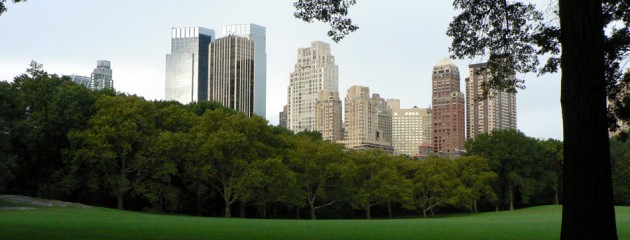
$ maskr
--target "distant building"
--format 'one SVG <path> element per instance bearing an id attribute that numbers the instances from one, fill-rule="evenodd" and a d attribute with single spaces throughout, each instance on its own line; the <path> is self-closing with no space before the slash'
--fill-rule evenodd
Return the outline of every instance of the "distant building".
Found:
<path id="1" fill-rule="evenodd" d="M 361 86 L 352 86 L 348 91 L 345 101 L 344 120 L 344 140 L 340 141 L 349 149 L 359 149 L 378 148 L 389 152 L 393 152 L 391 140 L 391 110 L 386 107 L 386 102 L 378 94 L 374 94 L 371 99 L 369 96 L 369 88 Z"/>
<path id="2" fill-rule="evenodd" d="M 286 128 L 287 128 L 287 110 L 288 106 L 286 104 L 283 108 L 283 111 L 279 112 L 279 126 Z"/>
<path id="3" fill-rule="evenodd" d="M 481 133 L 487 133 L 497 129 L 517 129 L 516 118 L 516 94 L 504 92 L 490 92 L 487 99 L 481 100 L 483 92 L 482 85 L 490 80 L 491 76 L 487 63 L 469 65 L 470 78 L 466 78 L 466 127 L 467 131 L 466 138 L 471 140 Z"/>
<path id="4" fill-rule="evenodd" d="M 182 28 L 172 28 L 171 33 L 171 53 L 166 55 L 165 100 L 174 100 L 184 104 L 201 101 L 206 101 L 208 96 L 208 61 L 209 45 L 215 38 L 214 30 L 198 27 L 186 27 Z"/>
<path id="5" fill-rule="evenodd" d="M 226 36 L 210 43 L 209 48 L 209 61 L 207 90 L 208 94 L 207 99 L 210 101 L 220 102 L 223 106 L 245 113 L 248 117 L 254 114 L 254 66 L 255 65 L 254 42 L 244 37 L 234 36 Z"/>
<path id="6" fill-rule="evenodd" d="M 315 119 L 316 125 L 315 130 L 321 133 L 324 140 L 338 141 L 343 139 L 342 124 L 342 110 L 341 101 L 339 97 L 339 93 L 335 91 L 321 90 L 318 95 L 318 98 L 315 107 Z"/>
<path id="7" fill-rule="evenodd" d="M 306 130 L 312 131 L 316 130 L 316 125 L 315 106 L 317 102 L 318 95 L 321 90 L 338 91 L 338 67 L 335 63 L 335 58 L 331 53 L 330 44 L 323 42 L 313 41 L 310 48 L 299 48 L 297 51 L 297 62 L 291 74 L 287 97 L 288 104 L 287 119 L 287 125 L 289 129 L 296 133 Z"/>
<path id="8" fill-rule="evenodd" d="M 247 38 L 254 42 L 254 82 L 253 113 L 266 119 L 266 64 L 267 60 L 266 49 L 266 28 L 262 26 L 254 24 L 235 24 L 233 25 L 229 25 L 223 26 L 223 37 L 232 36 L 238 36 Z"/>
<path id="9" fill-rule="evenodd" d="M 90 88 L 93 90 L 114 89 L 112 76 L 112 72 L 111 65 L 110 61 L 102 60 L 97 61 L 97 67 L 93 71 L 91 75 Z"/>
<path id="10" fill-rule="evenodd" d="M 423 145 L 431 146 L 432 140 L 432 133 L 431 122 L 432 112 L 430 108 L 421 108 L 415 107 L 408 109 L 401 109 L 399 106 L 399 99 L 389 99 L 387 103 L 389 108 L 392 109 L 392 144 L 395 154 L 402 154 L 410 156 L 416 156 L 421 154 L 419 147 Z"/>
<path id="11" fill-rule="evenodd" d="M 434 152 L 450 156 L 455 156 L 464 151 L 465 137 L 465 101 L 464 94 L 460 92 L 460 79 L 458 67 L 447 58 L 441 60 L 433 67 L 432 76 L 432 97 L 433 113 L 432 117 L 433 131 L 433 146 Z"/>
<path id="12" fill-rule="evenodd" d="M 74 75 L 67 75 L 73 82 L 84 86 L 87 88 L 91 89 L 91 77 L 86 76 L 82 76 L 76 75 L 72 74 Z"/>

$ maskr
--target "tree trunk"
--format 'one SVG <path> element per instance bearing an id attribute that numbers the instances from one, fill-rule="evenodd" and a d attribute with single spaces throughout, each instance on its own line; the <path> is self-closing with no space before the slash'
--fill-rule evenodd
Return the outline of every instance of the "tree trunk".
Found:
<path id="1" fill-rule="evenodd" d="M 124 210 L 124 193 L 120 192 L 117 195 L 117 208 L 120 210 Z"/>
<path id="2" fill-rule="evenodd" d="M 427 216 L 427 211 L 429 211 L 425 208 L 423 208 L 423 218 L 426 218 Z"/>
<path id="3" fill-rule="evenodd" d="M 240 204 L 239 205 L 239 214 L 241 218 L 246 218 L 246 204 L 242 203 Z"/>
<path id="4" fill-rule="evenodd" d="M 310 210 L 311 214 L 311 218 L 312 220 L 316 220 L 315 210 L 314 203 L 315 202 L 309 202 Z"/>
<path id="5" fill-rule="evenodd" d="M 510 211 L 514 210 L 514 193 L 513 188 L 511 184 L 511 182 L 507 183 L 509 184 L 509 190 L 508 188 L 509 196 L 509 209 Z"/>
<path id="6" fill-rule="evenodd" d="M 555 191 L 554 189 L 554 197 L 555 197 L 554 201 L 555 205 L 559 205 L 559 196 L 557 188 Z"/>
<path id="7" fill-rule="evenodd" d="M 387 207 L 388 205 L 388 210 L 389 218 L 393 218 L 391 206 L 391 201 L 388 200 L 388 204 Z"/>
<path id="8" fill-rule="evenodd" d="M 368 204 L 366 207 L 366 219 L 370 220 L 371 218 L 371 205 Z"/>
<path id="9" fill-rule="evenodd" d="M 224 217 L 229 218 L 231 218 L 232 217 L 231 212 L 231 203 L 230 205 L 229 201 L 225 201 L 225 213 Z"/>
<path id="10" fill-rule="evenodd" d="M 606 97 L 604 71 L 602 0 L 559 0 L 561 35 L 561 98 L 564 142 L 563 207 L 561 231 L 561 239 L 617 239 L 615 215 L 613 202 L 611 168 L 606 112 Z"/>
<path id="11" fill-rule="evenodd" d="M 300 207 L 296 206 L 295 209 L 295 213 L 296 219 L 300 219 Z"/>
<path id="12" fill-rule="evenodd" d="M 197 216 L 201 216 L 201 199 L 202 197 L 200 193 L 198 192 L 197 191 L 196 198 L 196 208 Z"/>
<path id="13" fill-rule="evenodd" d="M 477 206 L 477 201 L 475 201 L 477 200 L 473 201 L 473 213 L 478 213 Z"/>

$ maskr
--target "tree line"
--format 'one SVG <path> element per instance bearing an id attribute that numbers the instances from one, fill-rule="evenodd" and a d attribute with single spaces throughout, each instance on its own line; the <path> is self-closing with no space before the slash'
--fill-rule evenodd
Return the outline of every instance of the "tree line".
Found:
<path id="1" fill-rule="evenodd" d="M 44 72 L 40 64 L 33 61 L 27 73 L 16 77 L 12 83 L 0 81 L 0 192 L 52 198 L 123 209 L 193 214 L 207 216 L 280 218 L 321 217 L 327 218 L 384 217 L 421 214 L 425 217 L 436 213 L 469 212 L 517 208 L 526 206 L 561 202 L 562 142 L 555 140 L 540 140 L 529 137 L 516 130 L 503 130 L 481 135 L 466 144 L 467 156 L 451 159 L 434 156 L 421 160 L 391 155 L 379 150 L 352 151 L 344 149 L 343 145 L 323 140 L 318 132 L 303 132 L 295 134 L 284 128 L 270 125 L 260 116 L 249 117 L 211 102 L 201 102 L 184 105 L 171 101 L 147 101 L 139 97 L 106 90 L 94 92 L 65 78 Z M 619 203 L 628 204 L 628 184 L 624 177 L 618 177 L 615 183 L 621 183 Z M 628 148 L 619 147 L 621 172 L 628 170 Z"/>

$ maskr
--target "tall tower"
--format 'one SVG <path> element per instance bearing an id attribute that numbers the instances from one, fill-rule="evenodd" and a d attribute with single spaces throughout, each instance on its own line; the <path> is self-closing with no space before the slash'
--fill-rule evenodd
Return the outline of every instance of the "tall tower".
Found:
<path id="1" fill-rule="evenodd" d="M 207 29 L 199 27 L 186 27 L 184 28 L 172 28 L 171 35 L 171 53 L 166 55 L 166 65 L 165 100 L 175 100 L 185 104 L 192 102 L 202 101 L 206 101 L 208 96 L 208 49 L 210 42 L 215 39 L 215 35 L 214 30 Z"/>
<path id="2" fill-rule="evenodd" d="M 318 94 L 318 99 L 315 106 L 316 126 L 315 130 L 319 131 L 321 133 L 324 140 L 328 140 L 337 141 L 342 140 L 342 112 L 341 101 L 339 97 L 339 93 L 335 91 L 321 90 Z"/>
<path id="3" fill-rule="evenodd" d="M 287 121 L 288 129 L 297 132 L 316 129 L 315 111 L 315 107 L 320 90 L 338 91 L 338 67 L 335 63 L 335 59 L 331 52 L 329 44 L 319 41 L 313 41 L 310 48 L 299 48 L 297 52 L 297 62 L 294 70 L 290 76 L 290 84 L 288 88 L 288 112 Z"/>
<path id="4" fill-rule="evenodd" d="M 500 92 L 493 92 L 488 95 L 488 99 L 479 100 L 483 93 L 482 84 L 488 82 L 491 76 L 490 71 L 487 67 L 487 63 L 482 63 L 478 64 L 473 64 L 469 65 L 470 78 L 466 78 L 466 127 L 467 131 L 466 138 L 471 139 L 482 133 L 487 133 L 495 129 L 516 129 L 516 96 L 514 93 Z"/>
<path id="5" fill-rule="evenodd" d="M 258 115 L 266 119 L 266 59 L 267 61 L 266 52 L 266 28 L 255 24 L 235 24 L 233 25 L 229 25 L 223 26 L 223 36 L 228 36 L 233 35 L 247 38 L 254 42 L 254 98 L 254 114 Z"/>
<path id="6" fill-rule="evenodd" d="M 92 90 L 113 89 L 113 84 L 111 64 L 110 61 L 102 60 L 97 61 L 97 67 L 93 71 L 91 76 L 90 87 Z"/>
<path id="7" fill-rule="evenodd" d="M 465 99 L 463 95 L 460 91 L 460 80 L 458 67 L 447 58 L 441 60 L 433 67 L 432 78 L 432 95 L 433 113 L 432 117 L 433 131 L 433 146 L 434 152 L 450 156 L 454 156 L 460 153 L 464 150 L 465 138 L 465 114 L 464 110 L 465 104 Z"/>
<path id="8" fill-rule="evenodd" d="M 386 101 L 377 94 L 373 94 L 371 99 L 369 96 L 369 88 L 362 86 L 352 86 L 349 90 L 345 99 L 344 122 L 344 132 L 345 136 L 342 142 L 348 149 L 358 149 L 379 148 L 389 152 L 393 151 L 391 142 L 392 136 L 392 126 L 391 109 L 387 108 Z"/>
<path id="9" fill-rule="evenodd" d="M 208 91 L 207 99 L 211 101 L 215 101 L 220 103 L 224 106 L 244 113 L 250 117 L 254 112 L 254 73 L 255 65 L 254 42 L 244 37 L 232 36 L 227 36 L 210 43 L 209 50 Z"/>

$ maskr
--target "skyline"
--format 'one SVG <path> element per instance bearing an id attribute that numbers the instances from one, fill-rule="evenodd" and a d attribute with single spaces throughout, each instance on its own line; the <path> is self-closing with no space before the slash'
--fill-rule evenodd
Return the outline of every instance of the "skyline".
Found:
<path id="1" fill-rule="evenodd" d="M 203 27 L 218 30 L 223 25 L 252 23 L 267 27 L 267 118 L 271 124 L 278 125 L 278 114 L 286 103 L 290 76 L 297 58 L 297 49 L 308 47 L 312 41 L 323 41 L 329 43 L 339 69 L 339 93 L 345 92 L 352 85 L 368 86 L 371 93 L 378 93 L 385 99 L 401 99 L 401 108 L 428 107 L 431 101 L 431 69 L 441 59 L 450 55 L 448 51 L 450 40 L 444 32 L 455 13 L 450 2 L 425 2 L 403 1 L 393 4 L 358 2 L 349 15 L 361 28 L 338 43 L 332 42 L 326 34 L 328 26 L 321 23 L 306 23 L 294 18 L 292 1 L 255 2 L 237 1 L 224 2 L 206 1 L 190 1 L 185 3 L 165 2 L 151 4 L 147 1 L 126 2 L 118 8 L 103 2 L 79 2 L 63 0 L 54 3 L 31 1 L 17 4 L 7 3 L 8 11 L 0 17 L 0 29 L 7 37 L 0 39 L 0 80 L 9 80 L 25 71 L 31 58 L 43 64 L 48 73 L 89 75 L 96 60 L 111 60 L 115 88 L 119 91 L 142 96 L 149 100 L 164 100 L 165 62 L 164 57 L 170 50 L 170 32 L 172 27 Z M 559 74 L 538 77 L 531 73 L 525 76 L 527 89 L 517 93 L 517 128 L 532 137 L 562 139 Z M 461 82 L 468 76 L 468 64 L 481 63 L 482 59 L 469 60 L 452 60 L 459 68 Z M 382 16 L 375 19 L 375 11 Z M 58 12 L 69 12 L 65 16 Z"/>

